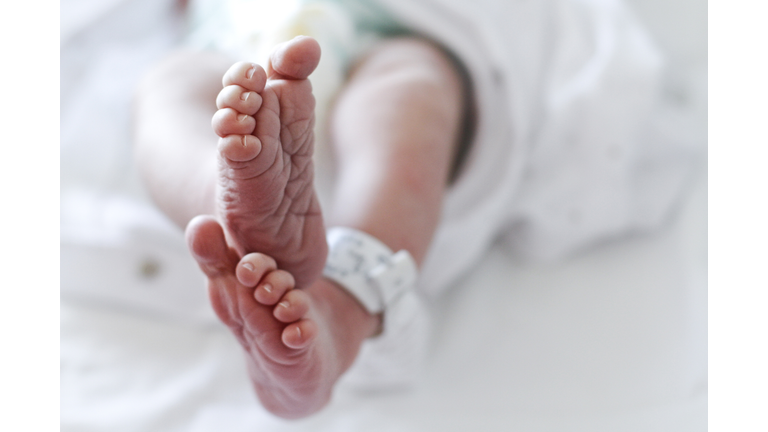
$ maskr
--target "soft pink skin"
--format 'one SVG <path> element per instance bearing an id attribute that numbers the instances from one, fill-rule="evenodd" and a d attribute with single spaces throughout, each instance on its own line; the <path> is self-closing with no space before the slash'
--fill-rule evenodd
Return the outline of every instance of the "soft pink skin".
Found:
<path id="1" fill-rule="evenodd" d="M 319 63 L 320 47 L 314 39 L 299 37 L 276 48 L 269 66 L 269 78 L 260 66 L 246 62 L 235 63 L 223 76 L 224 87 L 217 98 L 218 110 L 212 120 L 213 129 L 219 136 L 219 174 L 217 190 L 217 213 L 231 241 L 240 253 L 257 251 L 273 257 L 280 268 L 288 271 L 294 276 L 299 287 L 307 286 L 321 274 L 327 254 L 324 225 L 319 203 L 313 187 L 314 101 L 308 76 Z"/>

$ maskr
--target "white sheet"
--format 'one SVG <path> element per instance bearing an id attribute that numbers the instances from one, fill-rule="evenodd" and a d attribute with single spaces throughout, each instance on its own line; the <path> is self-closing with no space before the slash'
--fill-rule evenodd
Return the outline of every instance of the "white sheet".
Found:
<path id="1" fill-rule="evenodd" d="M 672 224 L 653 234 L 604 245 L 558 264 L 532 265 L 516 261 L 500 244 L 495 246 L 480 266 L 456 284 L 434 309 L 437 325 L 426 375 L 411 392 L 360 393 L 342 385 L 329 408 L 313 418 L 291 423 L 274 418 L 260 408 L 248 385 L 239 346 L 206 310 L 199 275 L 193 264 L 177 267 L 166 265 L 185 252 L 166 247 L 181 235 L 144 201 L 134 174 L 116 176 L 108 170 L 109 164 L 77 163 L 97 159 L 105 135 L 118 150 L 117 156 L 129 154 L 127 128 L 129 89 L 141 71 L 173 44 L 174 28 L 161 33 L 147 36 L 166 41 L 151 48 L 110 47 L 72 31 L 62 43 L 71 42 L 62 53 L 62 239 L 61 422 L 63 431 L 237 431 L 244 430 L 373 431 L 424 431 L 505 430 L 536 431 L 701 431 L 706 429 L 706 176 L 702 162 L 694 191 Z M 127 260 L 125 285 L 108 284 L 116 275 L 107 268 L 94 268 L 95 257 L 81 257 L 72 245 L 84 240 L 77 227 L 113 232 L 136 229 L 136 219 L 167 235 L 125 248 L 118 237 L 99 236 L 99 257 L 118 252 Z M 158 16 L 170 19 L 171 1 L 124 0 L 107 13 L 145 17 L 147 11 L 166 11 Z M 130 290 L 157 290 L 157 304 L 136 304 Z M 104 201 L 94 180 L 104 179 L 121 193 Z M 95 53 L 101 70 L 84 69 L 82 60 Z M 186 290 L 190 304 L 175 305 L 173 290 Z M 695 55 L 699 46 L 675 46 Z M 114 32 L 142 32 L 143 28 L 124 28 Z M 678 0 L 695 11 L 702 6 Z M 66 165 L 69 156 L 81 170 Z M 109 75 L 111 82 L 97 81 Z"/>
<path id="2" fill-rule="evenodd" d="M 249 388 L 239 346 L 224 328 L 196 326 L 67 301 L 62 304 L 62 431 L 76 431 L 420 431 L 513 430 L 526 431 L 706 431 L 707 387 L 706 340 L 706 184 L 700 175 L 698 187 L 673 225 L 655 234 L 606 245 L 563 263 L 538 267 L 517 263 L 497 245 L 482 265 L 460 283 L 435 307 L 437 332 L 429 358 L 429 370 L 413 391 L 362 394 L 342 386 L 328 409 L 317 416 L 297 422 L 280 421 L 261 409 Z"/>

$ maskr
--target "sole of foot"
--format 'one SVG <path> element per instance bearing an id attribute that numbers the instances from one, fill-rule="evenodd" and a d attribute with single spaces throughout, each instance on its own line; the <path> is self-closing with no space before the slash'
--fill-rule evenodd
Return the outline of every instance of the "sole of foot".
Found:
<path id="1" fill-rule="evenodd" d="M 236 63 L 223 75 L 223 88 L 217 99 L 217 110 L 211 124 L 219 137 L 219 177 L 217 193 L 217 215 L 239 253 L 260 252 L 273 257 L 280 268 L 287 270 L 295 277 L 298 286 L 306 286 L 319 277 L 327 255 L 324 223 L 313 183 L 314 171 L 312 160 L 314 141 L 314 99 L 308 76 L 318 65 L 321 49 L 313 38 L 298 37 L 277 47 L 270 58 L 266 71 L 261 66 L 247 62 Z"/>

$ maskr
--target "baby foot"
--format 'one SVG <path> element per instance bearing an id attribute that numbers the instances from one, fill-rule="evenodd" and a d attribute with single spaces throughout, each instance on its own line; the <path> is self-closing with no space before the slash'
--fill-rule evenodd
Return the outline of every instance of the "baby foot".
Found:
<path id="1" fill-rule="evenodd" d="M 313 38 L 298 37 L 281 45 L 273 53 L 266 73 L 260 66 L 246 62 L 235 63 L 223 77 L 223 88 L 217 99 L 218 110 L 211 123 L 219 137 L 219 181 L 217 193 L 217 213 L 239 253 L 261 252 L 274 258 L 278 267 L 291 273 L 301 288 L 319 277 L 326 259 L 327 249 L 324 226 L 319 203 L 313 187 L 314 99 L 308 76 L 319 63 L 320 47 Z"/>
<path id="2" fill-rule="evenodd" d="M 208 279 L 209 294 L 214 311 L 233 333 L 245 350 L 248 367 L 254 387 L 265 408 L 278 415 L 289 418 L 305 416 L 323 407 L 329 401 L 333 385 L 345 367 L 341 363 L 342 356 L 335 352 L 336 343 L 331 339 L 328 331 L 319 332 L 318 323 L 323 324 L 323 329 L 330 328 L 325 315 L 317 310 L 317 305 L 304 290 L 294 289 L 295 283 L 290 273 L 278 269 L 275 260 L 265 254 L 251 253 L 239 259 L 238 253 L 227 245 L 221 225 L 212 216 L 198 216 L 190 222 L 187 228 L 187 240 L 190 250 Z"/>

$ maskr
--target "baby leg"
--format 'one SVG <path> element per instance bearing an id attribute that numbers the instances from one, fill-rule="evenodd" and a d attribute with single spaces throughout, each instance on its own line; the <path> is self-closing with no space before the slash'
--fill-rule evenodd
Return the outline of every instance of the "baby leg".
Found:
<path id="1" fill-rule="evenodd" d="M 413 38 L 385 40 L 354 69 L 350 80 L 339 97 L 333 117 L 332 130 L 338 167 L 335 203 L 326 215 L 329 225 L 352 227 L 366 232 L 381 240 L 393 250 L 407 249 L 420 264 L 429 246 L 438 221 L 442 200 L 458 142 L 464 104 L 462 82 L 454 64 L 439 48 L 425 41 Z"/>

